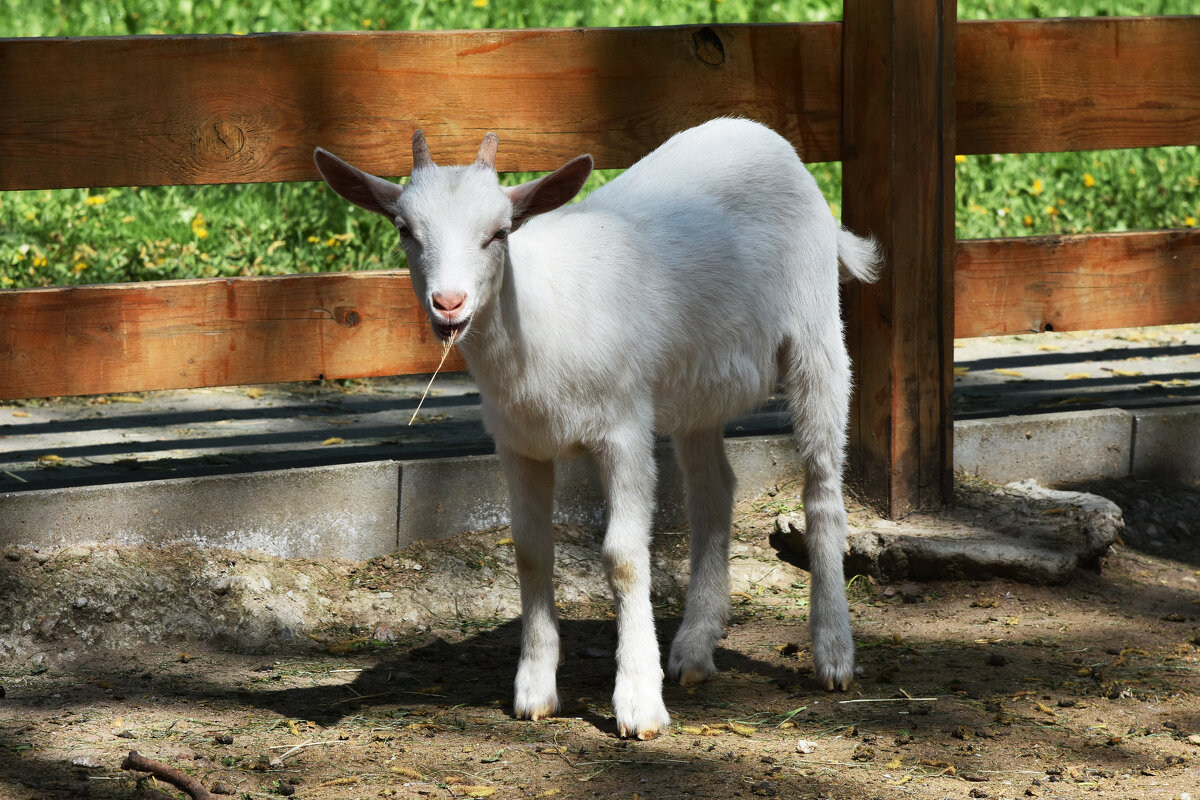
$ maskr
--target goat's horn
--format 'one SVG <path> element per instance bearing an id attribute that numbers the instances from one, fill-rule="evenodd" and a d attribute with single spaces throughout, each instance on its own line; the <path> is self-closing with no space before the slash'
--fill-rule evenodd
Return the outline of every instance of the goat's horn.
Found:
<path id="1" fill-rule="evenodd" d="M 489 132 L 485 135 L 478 154 L 474 163 L 478 166 L 494 170 L 499 141 L 498 137 L 495 133 Z"/>
<path id="2" fill-rule="evenodd" d="M 414 132 L 413 139 L 413 170 L 436 166 L 431 158 L 423 132 L 419 129 Z"/>

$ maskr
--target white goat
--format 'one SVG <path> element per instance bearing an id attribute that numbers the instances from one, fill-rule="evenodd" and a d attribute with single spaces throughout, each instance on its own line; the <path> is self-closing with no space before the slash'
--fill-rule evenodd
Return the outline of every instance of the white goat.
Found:
<path id="1" fill-rule="evenodd" d="M 816 675 L 826 688 L 846 690 L 853 676 L 853 645 L 841 567 L 846 523 L 841 483 L 851 377 L 838 306 L 839 259 L 845 278 L 873 281 L 880 260 L 876 244 L 840 228 L 790 143 L 766 127 L 744 119 L 718 119 L 678 134 L 616 179 L 576 205 L 566 206 L 591 174 L 591 156 L 579 156 L 545 177 L 511 188 L 499 186 L 494 166 L 498 138 L 487 133 L 473 166 L 437 167 L 419 130 L 413 137 L 414 169 L 405 187 L 365 173 L 318 148 L 314 158 L 326 182 L 347 200 L 394 221 L 409 259 L 414 287 L 440 339 L 457 342 L 481 391 L 485 425 L 494 438 L 509 488 L 523 612 L 522 650 L 515 683 L 515 715 L 536 721 L 557 710 L 556 676 L 560 647 L 554 599 L 551 515 L 554 458 L 587 449 L 597 460 L 608 502 L 602 558 L 615 599 L 618 630 L 613 706 L 620 735 L 647 738 L 669 724 L 650 596 L 649 545 L 655 488 L 654 432 L 671 433 L 687 494 L 692 566 L 684 619 L 671 647 L 667 672 L 686 686 L 714 674 L 713 653 L 729 614 L 728 551 L 734 478 L 723 447 L 723 423 L 763 400 L 780 374 L 786 385 L 805 471 L 803 491 L 812 571 L 811 628 Z"/>

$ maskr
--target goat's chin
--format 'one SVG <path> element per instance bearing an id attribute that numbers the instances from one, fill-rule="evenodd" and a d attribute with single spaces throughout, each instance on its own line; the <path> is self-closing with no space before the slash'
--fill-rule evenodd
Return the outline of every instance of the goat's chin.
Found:
<path id="1" fill-rule="evenodd" d="M 455 323 L 447 323 L 435 320 L 431 322 L 434 333 L 441 341 L 446 342 L 451 341 L 458 342 L 465 336 L 470 326 L 471 320 L 469 316 L 460 321 Z"/>

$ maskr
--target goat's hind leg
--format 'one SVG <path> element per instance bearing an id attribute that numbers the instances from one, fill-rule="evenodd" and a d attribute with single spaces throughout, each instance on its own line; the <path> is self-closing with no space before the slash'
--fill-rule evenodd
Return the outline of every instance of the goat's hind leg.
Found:
<path id="1" fill-rule="evenodd" d="M 553 584 L 554 547 L 551 523 L 554 476 L 553 462 L 533 460 L 501 448 L 500 457 L 509 488 L 513 536 L 522 603 L 522 633 L 521 654 L 515 682 L 514 713 L 518 718 L 536 720 L 552 716 L 557 710 L 556 672 L 560 659 L 560 645 Z"/>
<path id="2" fill-rule="evenodd" d="M 690 575 L 684 619 L 673 641 L 668 662 L 668 675 L 685 686 L 701 683 L 716 672 L 713 657 L 715 647 L 724 634 L 729 612 L 729 581 L 728 558 L 735 477 L 726 456 L 722 429 L 717 427 L 673 436 L 676 457 L 683 476 L 686 493 L 686 507 L 690 528 Z"/>
<path id="3" fill-rule="evenodd" d="M 803 496 L 806 524 L 806 538 L 811 574 L 811 607 L 810 624 L 816 677 L 827 690 L 847 690 L 853 678 L 854 646 L 845 591 L 843 563 L 847 524 L 842 487 L 845 439 L 851 383 L 849 361 L 836 319 L 823 331 L 816 331 L 806 339 L 793 342 L 788 349 L 785 376 L 804 468 Z"/>

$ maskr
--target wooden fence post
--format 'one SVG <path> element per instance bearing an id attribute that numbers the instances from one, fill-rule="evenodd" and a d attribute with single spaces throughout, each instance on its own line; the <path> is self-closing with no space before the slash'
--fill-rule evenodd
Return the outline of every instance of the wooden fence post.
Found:
<path id="1" fill-rule="evenodd" d="M 952 367 L 954 234 L 954 91 L 956 28 L 956 0 L 845 0 L 843 34 L 843 222 L 854 231 L 876 235 L 885 250 L 886 266 L 880 281 L 872 286 L 851 286 L 845 294 L 848 345 L 855 363 L 856 393 L 851 412 L 850 476 L 867 498 L 893 518 L 947 501 L 952 490 Z"/>

